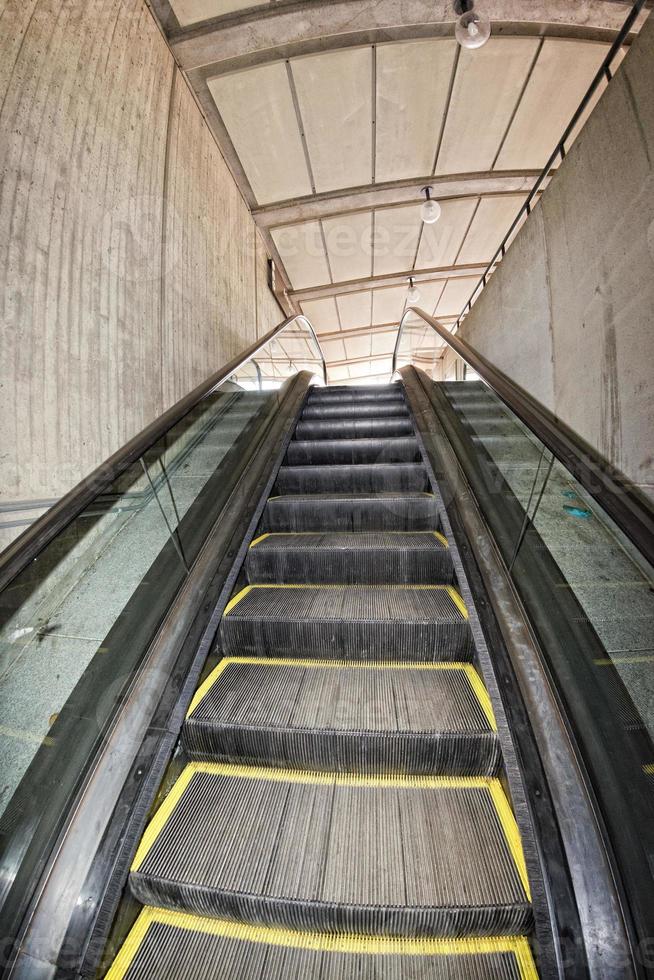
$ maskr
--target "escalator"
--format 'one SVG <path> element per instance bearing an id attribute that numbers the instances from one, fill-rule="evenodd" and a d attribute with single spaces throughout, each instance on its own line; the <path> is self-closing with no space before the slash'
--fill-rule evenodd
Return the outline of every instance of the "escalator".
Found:
<path id="1" fill-rule="evenodd" d="M 529 942 L 532 925 L 530 890 L 519 831 L 509 800 L 493 708 L 481 674 L 469 612 L 463 599 L 433 475 L 421 452 L 401 387 L 312 389 L 220 626 L 220 661 L 194 694 L 181 734 L 186 765 L 145 831 L 130 870 L 130 889 L 144 908 L 108 974 L 111 979 L 162 978 L 415 977 L 532 980 L 536 973 Z"/>
<path id="2" fill-rule="evenodd" d="M 205 381 L 92 473 L 0 555 L 0 931 L 5 940 L 0 976 L 15 980 L 467 980 L 642 980 L 654 975 L 647 939 L 654 934 L 654 688 L 651 671 L 654 624 L 654 521 L 650 505 L 547 410 L 424 311 L 408 310 L 400 325 L 389 385 L 330 388 L 319 343 L 305 316 L 290 317 Z M 482 381 L 441 381 L 443 341 Z"/>

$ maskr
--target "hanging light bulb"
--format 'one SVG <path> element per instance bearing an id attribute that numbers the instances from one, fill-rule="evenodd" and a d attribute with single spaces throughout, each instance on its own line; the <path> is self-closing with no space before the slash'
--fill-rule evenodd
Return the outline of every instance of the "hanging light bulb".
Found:
<path id="1" fill-rule="evenodd" d="M 425 201 L 421 207 L 421 217 L 423 222 L 427 224 L 433 224 L 438 220 L 441 214 L 441 207 L 438 202 L 431 198 L 431 187 L 427 186 L 421 190 L 425 195 Z"/>
<path id="2" fill-rule="evenodd" d="M 491 24 L 488 18 L 474 10 L 472 0 L 455 0 L 455 11 L 460 14 L 455 26 L 455 35 L 457 40 L 462 47 L 470 49 L 479 48 L 487 42 L 491 33 Z"/>
<path id="3" fill-rule="evenodd" d="M 407 302 L 411 305 L 417 303 L 420 299 L 421 295 L 419 289 L 415 286 L 413 277 L 409 277 L 409 288 L 407 294 Z"/>

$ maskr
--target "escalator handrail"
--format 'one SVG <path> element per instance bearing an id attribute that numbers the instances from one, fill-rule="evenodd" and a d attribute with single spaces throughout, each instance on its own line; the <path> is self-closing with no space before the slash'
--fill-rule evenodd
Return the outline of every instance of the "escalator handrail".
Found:
<path id="1" fill-rule="evenodd" d="M 441 323 L 420 308 L 410 307 L 405 310 L 399 325 L 393 354 L 392 375 L 396 374 L 398 354 L 406 321 L 412 316 L 417 317 L 433 329 L 457 355 L 461 357 L 572 474 L 582 486 L 598 503 L 650 564 L 654 564 L 654 509 L 647 499 L 630 480 L 545 406 L 527 392 L 458 335 L 454 335 Z"/>
<path id="2" fill-rule="evenodd" d="M 0 554 L 0 592 L 4 589 L 23 569 L 109 485 L 155 444 L 209 394 L 252 359 L 268 344 L 292 324 L 301 323 L 308 329 L 320 354 L 324 384 L 328 381 L 324 355 L 313 326 L 305 315 L 297 314 L 284 320 L 248 348 L 237 355 L 143 429 L 94 470 L 32 524 Z"/>

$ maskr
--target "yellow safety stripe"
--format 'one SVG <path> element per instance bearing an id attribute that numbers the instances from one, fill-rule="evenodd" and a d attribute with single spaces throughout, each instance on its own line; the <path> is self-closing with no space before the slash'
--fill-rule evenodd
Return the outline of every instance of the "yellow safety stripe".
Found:
<path id="1" fill-rule="evenodd" d="M 139 869 L 194 776 L 201 773 L 232 778 L 323 785 L 341 785 L 374 788 L 395 787 L 413 789 L 482 789 L 490 793 L 501 826 L 521 880 L 527 899 L 531 901 L 528 879 L 519 831 L 514 816 L 499 779 L 492 777 L 468 777 L 393 775 L 361 775 L 349 773 L 334 773 L 305 770 L 287 770 L 268 767 L 237 765 L 222 763 L 192 762 L 186 766 L 147 828 L 137 850 L 131 869 L 134 873 Z"/>
<path id="2" fill-rule="evenodd" d="M 365 669 L 464 671 L 474 693 L 493 731 L 497 731 L 497 726 L 490 698 L 482 679 L 473 665 L 465 662 L 432 663 L 379 661 L 370 662 L 364 661 L 356 662 L 341 660 L 322 660 L 256 657 L 237 657 L 231 656 L 222 659 L 197 690 L 189 706 L 186 717 L 190 717 L 229 664 L 249 664 L 265 666 L 290 666 L 300 668 Z"/>
<path id="3" fill-rule="evenodd" d="M 277 584 L 255 583 L 244 587 L 237 595 L 233 597 L 225 608 L 224 615 L 228 615 L 239 602 L 253 589 L 330 589 L 355 587 L 350 583 L 313 584 L 307 583 L 289 583 Z M 466 620 L 468 619 L 468 613 L 466 605 L 456 588 L 452 585 L 434 584 L 418 584 L 414 585 L 401 584 L 367 585 L 364 588 L 378 588 L 402 590 L 446 590 L 456 606 Z"/>
<path id="4" fill-rule="evenodd" d="M 146 907 L 140 914 L 107 975 L 107 980 L 122 980 L 128 971 L 150 927 L 155 924 L 246 942 L 289 948 L 306 949 L 329 953 L 377 955 L 432 956 L 453 956 L 503 954 L 514 954 L 520 973 L 521 980 L 539 980 L 528 940 L 521 936 L 475 937 L 456 939 L 416 939 L 346 934 L 303 932 L 288 929 L 253 925 L 225 920 L 204 918 L 191 914 Z"/>
<path id="5" fill-rule="evenodd" d="M 252 548 L 262 541 L 271 536 L 271 533 L 264 533 L 255 539 L 251 542 L 249 547 Z"/>
<path id="6" fill-rule="evenodd" d="M 268 532 L 261 535 L 252 541 L 249 547 L 252 548 L 265 539 L 271 537 L 276 537 L 280 536 L 289 537 L 314 536 L 320 534 L 328 534 L 332 536 L 359 534 L 376 533 L 390 534 L 400 536 L 405 536 L 409 534 L 433 535 L 442 543 L 444 547 L 449 548 L 449 544 L 445 536 L 440 531 L 405 531 L 389 530 L 387 531 L 373 532 L 359 531 L 334 531 L 324 532 L 316 531 L 298 532 L 294 531 L 276 532 Z"/>
<path id="7" fill-rule="evenodd" d="M 531 895 L 529 882 L 520 833 L 517 824 L 515 817 L 500 781 L 492 778 L 489 782 L 489 788 L 499 819 L 522 883 L 527 899 L 531 903 Z"/>
<path id="8" fill-rule="evenodd" d="M 483 681 L 476 669 L 471 663 L 463 663 L 462 666 L 466 673 L 468 680 L 479 703 L 482 708 L 492 730 L 497 732 L 497 725 L 489 694 Z"/>

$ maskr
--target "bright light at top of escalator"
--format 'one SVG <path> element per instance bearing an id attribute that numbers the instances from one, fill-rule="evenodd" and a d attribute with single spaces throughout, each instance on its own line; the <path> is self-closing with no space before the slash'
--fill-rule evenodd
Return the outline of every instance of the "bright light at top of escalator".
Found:
<path id="1" fill-rule="evenodd" d="M 407 294 L 407 300 L 408 304 L 412 305 L 416 303 L 420 300 L 421 295 L 419 289 L 415 286 L 413 277 L 409 277 L 409 288 Z"/>
<path id="2" fill-rule="evenodd" d="M 462 47 L 470 49 L 475 49 L 484 45 L 489 39 L 491 32 L 491 27 L 490 20 L 473 9 L 464 12 L 459 18 L 456 23 L 455 30 L 455 35 L 458 42 Z"/>

